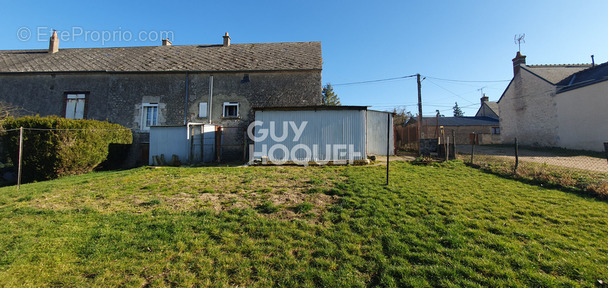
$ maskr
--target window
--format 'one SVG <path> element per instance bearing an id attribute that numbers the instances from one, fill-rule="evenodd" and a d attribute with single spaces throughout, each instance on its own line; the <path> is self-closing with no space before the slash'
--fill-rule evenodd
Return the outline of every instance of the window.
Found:
<path id="1" fill-rule="evenodd" d="M 500 127 L 492 127 L 492 134 L 500 134 Z"/>
<path id="2" fill-rule="evenodd" d="M 203 103 L 199 103 L 199 113 L 198 117 L 201 118 L 206 118 L 207 116 L 208 109 L 207 108 L 207 103 L 205 102 L 201 102 Z"/>
<path id="3" fill-rule="evenodd" d="M 65 118 L 72 119 L 85 119 L 85 112 L 86 96 L 84 93 L 72 94 L 66 94 Z"/>
<path id="4" fill-rule="evenodd" d="M 158 104 L 156 103 L 144 103 L 142 106 L 142 130 L 149 130 L 150 127 L 158 125 Z"/>
<path id="5" fill-rule="evenodd" d="M 223 107 L 223 117 L 230 118 L 235 118 L 239 117 L 239 103 L 237 102 L 224 102 Z"/>

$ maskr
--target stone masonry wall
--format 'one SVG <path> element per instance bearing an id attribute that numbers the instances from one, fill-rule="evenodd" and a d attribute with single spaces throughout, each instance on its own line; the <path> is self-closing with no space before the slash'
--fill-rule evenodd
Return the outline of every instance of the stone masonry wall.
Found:
<path id="1" fill-rule="evenodd" d="M 159 125 L 184 125 L 186 121 L 207 123 L 208 118 L 198 118 L 198 107 L 200 102 L 209 102 L 209 73 L 49 73 L 47 74 L 0 74 L 0 100 L 22 108 L 33 114 L 65 116 L 65 93 L 86 93 L 86 118 L 117 123 L 143 134 L 148 132 L 141 130 L 142 110 L 142 103 L 158 103 L 159 111 Z M 295 72 L 213 73 L 212 124 L 221 125 L 228 128 L 224 143 L 227 144 L 224 159 L 234 160 L 242 158 L 243 131 L 253 119 L 252 107 L 263 106 L 300 106 L 321 104 L 321 71 L 302 71 Z M 235 118 L 222 118 L 223 102 L 239 102 L 239 116 Z M 139 135 L 136 140 L 144 140 L 149 138 L 145 135 Z"/>
<path id="2" fill-rule="evenodd" d="M 555 89 L 553 85 L 532 74 L 524 69 L 520 69 L 520 72 L 514 77 L 512 82 L 499 101 L 501 137 L 503 143 L 508 144 L 513 143 L 516 136 L 520 145 L 552 147 L 557 145 L 558 135 L 557 109 L 554 97 L 555 95 Z"/>

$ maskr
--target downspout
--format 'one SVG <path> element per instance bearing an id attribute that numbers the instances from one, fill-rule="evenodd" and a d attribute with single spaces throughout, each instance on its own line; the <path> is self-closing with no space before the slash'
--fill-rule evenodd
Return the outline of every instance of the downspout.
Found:
<path id="1" fill-rule="evenodd" d="M 213 75 L 210 75 L 209 78 L 209 90 L 208 109 L 208 124 L 211 124 L 212 112 L 212 107 L 213 89 Z"/>
<path id="2" fill-rule="evenodd" d="M 188 124 L 187 123 L 188 117 L 188 110 L 189 92 L 189 72 L 186 72 L 185 81 L 185 110 L 184 121 L 184 125 Z"/>

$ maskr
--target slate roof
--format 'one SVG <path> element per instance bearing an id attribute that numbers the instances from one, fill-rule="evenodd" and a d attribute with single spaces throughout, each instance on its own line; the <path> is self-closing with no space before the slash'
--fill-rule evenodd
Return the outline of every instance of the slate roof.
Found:
<path id="1" fill-rule="evenodd" d="M 8 50 L 0 51 L 0 73 L 72 72 L 181 72 L 186 71 L 209 72 L 271 71 L 285 71 L 322 70 L 321 42 L 291 42 L 287 43 L 232 44 L 226 48 L 221 45 L 182 45 L 138 47 L 60 49 L 55 53 L 51 54 L 46 50 Z"/>
<path id="2" fill-rule="evenodd" d="M 437 125 L 437 119 L 439 126 L 498 126 L 500 120 L 489 117 L 482 117 L 423 117 L 423 121 L 424 125 Z"/>
<path id="3" fill-rule="evenodd" d="M 600 82 L 608 80 L 608 62 L 602 64 L 594 66 L 576 73 L 564 79 L 557 84 L 557 93 L 559 93 L 571 90 L 590 85 Z"/>
<path id="4" fill-rule="evenodd" d="M 521 65 L 522 68 L 544 79 L 552 84 L 556 84 L 565 78 L 575 73 L 588 68 L 591 67 L 591 64 L 566 64 L 564 65 Z"/>

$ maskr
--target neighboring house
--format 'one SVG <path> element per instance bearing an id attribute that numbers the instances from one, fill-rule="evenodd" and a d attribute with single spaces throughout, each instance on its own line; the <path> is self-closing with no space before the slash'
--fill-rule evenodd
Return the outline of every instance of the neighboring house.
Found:
<path id="1" fill-rule="evenodd" d="M 475 116 L 476 117 L 488 117 L 496 119 L 499 119 L 499 112 L 498 103 L 495 101 L 489 101 L 489 97 L 488 97 L 484 94 L 482 98 L 481 99 L 481 105 Z"/>
<path id="2" fill-rule="evenodd" d="M 422 134 L 422 139 L 434 139 L 443 138 L 441 132 L 443 129 L 444 136 L 452 142 L 453 140 L 452 131 L 454 134 L 457 145 L 471 144 L 474 138 L 476 144 L 496 144 L 500 143 L 500 127 L 496 102 L 491 102 L 485 93 L 481 99 L 481 104 L 479 109 L 474 117 L 445 117 L 441 116 L 431 117 L 423 117 Z M 404 128 L 397 128 L 397 139 L 406 139 L 400 141 L 407 143 L 417 142 L 417 137 L 418 133 L 416 129 L 410 129 L 410 127 L 416 127 L 416 118 L 412 116 Z M 473 139 L 472 133 L 476 135 Z M 398 144 L 403 146 L 403 142 Z M 415 139 L 411 140 L 413 135 Z M 444 141 L 440 139 L 439 142 Z"/>
<path id="3" fill-rule="evenodd" d="M 568 65 L 526 65 L 525 57 L 518 52 L 513 61 L 514 76 L 499 100 L 500 124 L 503 143 L 513 143 L 515 138 L 523 145 L 603 151 L 603 141 L 608 141 L 608 127 L 604 113 L 608 110 L 608 97 L 607 90 L 608 70 L 605 63 L 601 65 L 586 64 Z"/>
<path id="4" fill-rule="evenodd" d="M 253 118 L 252 107 L 303 106 L 320 105 L 322 86 L 321 80 L 322 62 L 320 42 L 232 44 L 227 32 L 221 45 L 193 45 L 173 46 L 169 40 L 163 40 L 163 46 L 104 48 L 59 49 L 59 41 L 55 32 L 50 40 L 49 50 L 22 50 L 0 51 L 0 100 L 40 115 L 58 115 L 67 118 L 105 120 L 123 125 L 134 131 L 134 141 L 142 153 L 138 155 L 140 163 L 148 163 L 147 147 L 150 126 L 183 125 L 190 123 L 208 123 L 223 126 L 222 160 L 242 159 L 245 136 L 244 131 Z"/>
<path id="5" fill-rule="evenodd" d="M 555 97 L 555 102 L 557 106 L 558 123 L 558 146 L 566 148 L 583 150 L 602 151 L 604 150 L 603 142 L 608 142 L 608 122 L 607 118 L 608 106 L 608 62 L 587 69 L 574 74 L 557 83 L 557 91 Z"/>
<path id="6" fill-rule="evenodd" d="M 454 133 L 457 145 L 471 144 L 472 139 L 472 134 L 475 133 L 476 140 L 476 144 L 496 144 L 500 143 L 500 135 L 499 120 L 495 118 L 484 116 L 476 117 L 423 117 L 423 123 L 422 128 L 424 139 L 433 139 L 440 138 L 440 143 L 443 142 L 441 133 L 442 127 L 444 132 L 445 137 L 450 139 L 450 143 L 453 141 L 452 130 Z"/>

